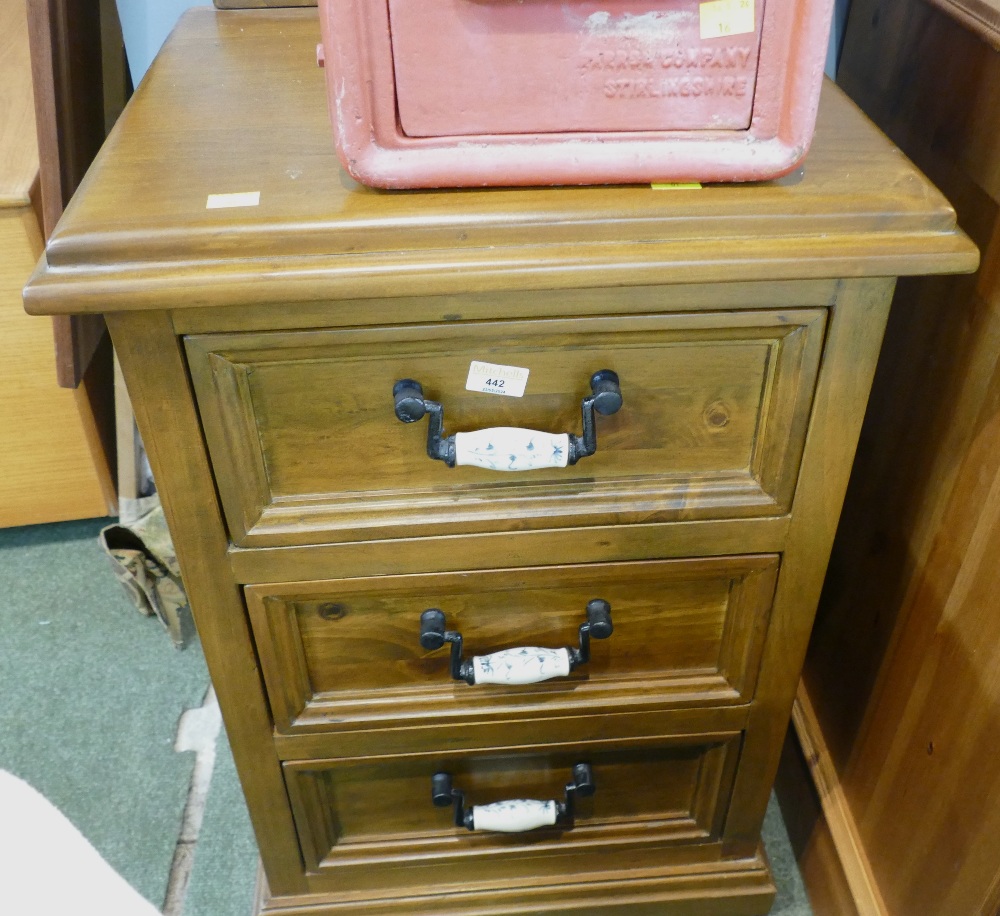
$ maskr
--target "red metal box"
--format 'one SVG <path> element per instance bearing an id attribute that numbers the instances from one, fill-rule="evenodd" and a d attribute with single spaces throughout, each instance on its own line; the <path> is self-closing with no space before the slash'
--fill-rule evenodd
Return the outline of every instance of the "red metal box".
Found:
<path id="1" fill-rule="evenodd" d="M 338 151 L 348 172 L 363 183 L 386 188 L 513 185 L 766 180 L 793 170 L 807 153 L 814 127 L 833 0 L 431 0 L 320 0 L 328 95 Z"/>

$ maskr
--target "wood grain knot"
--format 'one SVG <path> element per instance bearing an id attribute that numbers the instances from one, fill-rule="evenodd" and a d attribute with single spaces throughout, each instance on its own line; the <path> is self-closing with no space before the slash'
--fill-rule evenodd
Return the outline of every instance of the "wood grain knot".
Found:
<path id="1" fill-rule="evenodd" d="M 709 405 L 705 410 L 703 415 L 706 423 L 709 427 L 716 429 L 720 429 L 728 425 L 730 418 L 730 412 L 726 405 L 721 401 L 716 401 Z"/>
<path id="2" fill-rule="evenodd" d="M 322 619 L 330 621 L 341 620 L 347 615 L 348 611 L 347 606 L 339 603 L 325 602 L 317 606 L 317 613 Z"/>

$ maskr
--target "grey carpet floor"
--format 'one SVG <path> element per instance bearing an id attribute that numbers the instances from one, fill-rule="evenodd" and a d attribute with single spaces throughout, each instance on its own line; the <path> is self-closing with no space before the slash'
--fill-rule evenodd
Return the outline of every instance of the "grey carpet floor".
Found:
<path id="1" fill-rule="evenodd" d="M 96 535 L 107 519 L 0 530 L 0 766 L 24 778 L 63 811 L 118 872 L 155 906 L 163 905 L 194 766 L 194 754 L 172 749 L 181 712 L 200 705 L 209 681 L 198 644 L 177 652 L 156 620 L 141 616 L 127 601 L 97 548 Z M 249 916 L 256 870 L 256 848 L 228 744 L 222 734 L 183 909 L 183 916 Z M 812 916 L 777 804 L 772 800 L 764 827 L 765 841 L 780 892 L 771 916 Z"/>
<path id="2" fill-rule="evenodd" d="M 193 765 L 193 755 L 173 751 L 178 718 L 185 709 L 200 704 L 209 679 L 201 652 L 177 652 L 157 620 L 144 617 L 129 605 L 95 542 L 101 522 L 87 521 L 0 531 L 0 691 L 0 765 L 26 780 L 68 816 L 117 871 L 153 904 L 162 905 Z"/>

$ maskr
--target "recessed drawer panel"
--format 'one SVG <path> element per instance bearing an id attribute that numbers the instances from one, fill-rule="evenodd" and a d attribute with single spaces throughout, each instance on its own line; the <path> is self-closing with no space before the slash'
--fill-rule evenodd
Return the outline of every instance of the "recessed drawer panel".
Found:
<path id="1" fill-rule="evenodd" d="M 495 888 L 547 876 L 564 881 L 578 881 L 588 872 L 661 866 L 670 862 L 716 858 L 729 798 L 740 745 L 740 732 L 644 740 L 627 743 L 592 742 L 545 750 L 500 751 L 469 754 L 430 753 L 390 757 L 288 762 L 284 769 L 307 873 L 327 878 L 339 893 L 380 890 L 388 894 L 421 884 L 427 893 L 459 884 L 465 892 L 492 882 Z M 475 830 L 455 824 L 462 814 Z"/>
<path id="2" fill-rule="evenodd" d="M 663 315 L 611 318 L 196 336 L 186 338 L 190 365 L 219 489 L 233 540 L 248 547 L 621 522 L 785 514 L 794 492 L 823 339 L 825 309 L 784 311 Z M 617 376 L 622 401 L 600 389 L 589 441 L 585 429 L 586 400 L 596 397 L 593 377 L 603 369 Z M 397 418 L 393 389 L 407 378 L 420 384 L 400 394 L 408 423 Z M 443 421 L 437 460 L 429 457 L 428 434 L 436 416 Z M 479 375 L 472 363 L 505 367 Z M 586 456 L 587 440 L 597 449 Z"/>
<path id="3" fill-rule="evenodd" d="M 658 561 L 351 579 L 247 587 L 247 601 L 277 729 L 287 733 L 406 725 L 410 727 L 600 711 L 746 703 L 752 698 L 778 567 L 776 555 Z"/>

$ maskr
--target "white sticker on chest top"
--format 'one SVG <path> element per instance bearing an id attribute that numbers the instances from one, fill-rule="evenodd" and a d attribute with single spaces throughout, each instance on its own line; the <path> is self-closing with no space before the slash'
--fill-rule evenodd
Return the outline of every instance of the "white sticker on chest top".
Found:
<path id="1" fill-rule="evenodd" d="M 523 397 L 529 374 L 529 369 L 476 361 L 472 361 L 465 389 L 472 391 L 514 397 Z"/>

